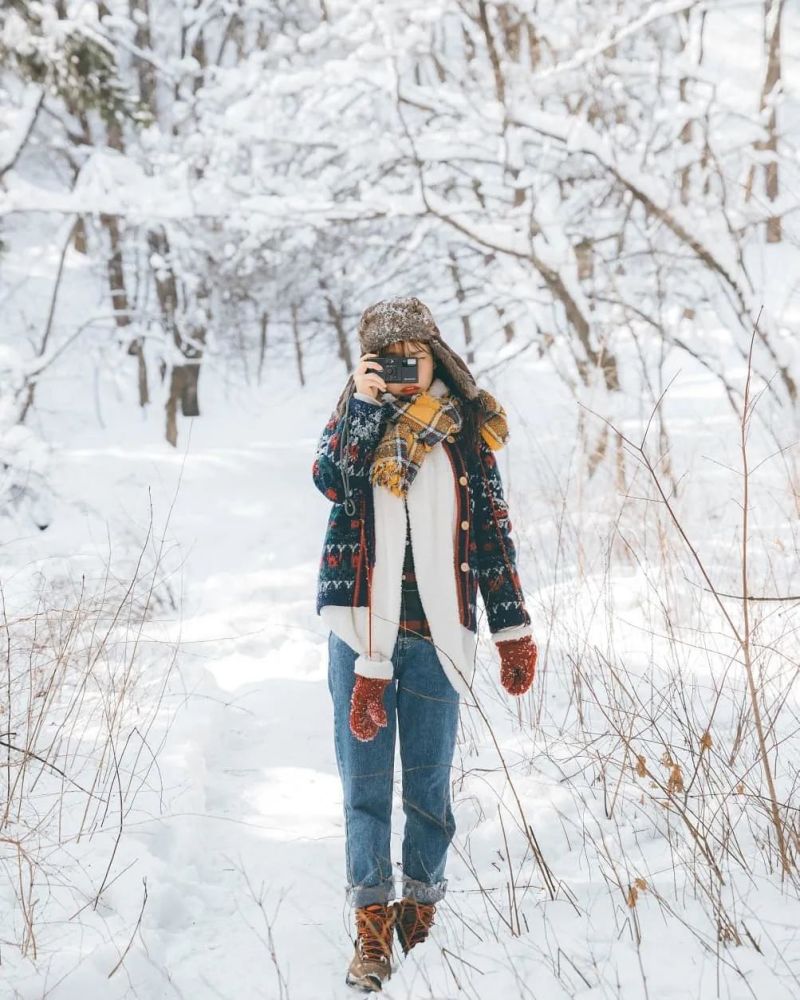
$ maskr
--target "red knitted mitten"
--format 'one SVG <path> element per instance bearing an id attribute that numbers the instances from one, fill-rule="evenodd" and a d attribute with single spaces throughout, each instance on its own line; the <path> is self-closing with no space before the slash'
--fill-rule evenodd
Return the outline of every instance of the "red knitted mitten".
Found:
<path id="1" fill-rule="evenodd" d="M 384 692 L 390 681 L 357 675 L 351 698 L 351 704 L 349 722 L 351 731 L 356 738 L 364 742 L 372 740 L 377 733 L 379 728 L 387 725 L 388 721 L 386 711 L 382 701 Z"/>
<path id="2" fill-rule="evenodd" d="M 531 636 L 526 636 L 519 638 L 499 641 L 496 643 L 501 659 L 501 682 L 506 690 L 513 695 L 520 695 L 525 693 L 531 685 L 534 677 L 538 651 L 537 647 Z"/>

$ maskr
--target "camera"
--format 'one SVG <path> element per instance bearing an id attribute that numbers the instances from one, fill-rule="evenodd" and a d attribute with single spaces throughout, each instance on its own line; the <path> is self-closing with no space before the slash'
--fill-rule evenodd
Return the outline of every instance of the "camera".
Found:
<path id="1" fill-rule="evenodd" d="M 372 359 L 382 365 L 382 370 L 378 372 L 386 383 L 395 383 L 416 384 L 418 380 L 418 359 L 414 357 L 406 357 L 394 355 L 378 356 Z"/>

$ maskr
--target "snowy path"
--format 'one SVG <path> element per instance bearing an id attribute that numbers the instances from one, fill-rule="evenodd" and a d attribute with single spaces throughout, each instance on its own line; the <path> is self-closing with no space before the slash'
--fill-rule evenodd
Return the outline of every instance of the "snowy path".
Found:
<path id="1" fill-rule="evenodd" d="M 178 543 L 170 563 L 179 566 L 184 614 L 180 622 L 159 625 L 160 639 L 180 640 L 180 655 L 165 700 L 166 742 L 158 753 L 158 778 L 151 772 L 152 793 L 141 792 L 128 821 L 117 868 L 138 860 L 110 891 L 106 900 L 131 914 L 141 901 L 140 878 L 147 877 L 148 897 L 141 924 L 142 948 L 131 949 L 124 964 L 135 996 L 307 998 L 353 996 L 343 983 L 352 921 L 344 900 L 344 843 L 339 780 L 336 771 L 326 677 L 326 633 L 314 611 L 315 575 L 329 503 L 316 492 L 310 477 L 310 456 L 323 413 L 309 420 L 310 435 L 288 442 L 247 441 L 236 446 L 198 441 L 206 427 L 194 425 L 187 456 L 156 448 L 78 449 L 64 456 L 68 480 L 93 466 L 93 508 L 106 511 L 125 481 L 147 482 L 153 491 L 158 537 L 174 496 L 166 537 Z M 409 961 L 405 975 L 396 974 L 385 995 L 406 997 L 419 965 Z M 394 833 L 398 854 L 403 820 L 397 786 Z M 110 949 L 95 954 L 97 972 L 112 964 Z M 74 975 L 64 985 L 63 997 L 73 997 Z M 128 494 L 128 505 L 142 500 L 142 489 Z"/>
<path id="2" fill-rule="evenodd" d="M 164 783 L 172 787 L 163 816 L 128 827 L 155 890 L 142 927 L 153 967 L 140 970 L 149 982 L 166 969 L 179 995 L 309 998 L 353 996 L 343 984 L 352 920 L 344 901 L 344 847 L 339 778 L 336 772 L 326 676 L 326 634 L 314 612 L 316 569 L 329 504 L 315 491 L 309 474 L 313 435 L 291 445 L 262 443 L 218 453 L 202 451 L 187 460 L 170 530 L 191 539 L 190 576 L 200 577 L 184 599 L 188 610 L 181 627 L 181 676 L 187 691 L 159 760 Z M 452 977 L 430 949 L 428 961 L 410 959 L 383 993 L 390 997 L 416 996 L 420 978 L 429 979 L 437 997 L 455 996 Z M 450 935 L 462 940 L 466 931 L 441 907 L 441 943 Z M 398 858 L 403 818 L 397 785 L 394 837 Z M 458 859 L 454 857 L 450 884 L 458 886 Z M 281 489 L 260 496 L 253 483 Z M 213 528 L 224 510 L 227 528 Z"/>
<path id="3" fill-rule="evenodd" d="M 187 612 L 181 627 L 181 674 L 187 690 L 186 705 L 178 711 L 159 761 L 176 784 L 164 816 L 136 831 L 156 868 L 152 877 L 161 898 L 144 924 L 153 964 L 169 972 L 179 995 L 219 997 L 319 997 L 341 995 L 330 986 L 342 979 L 342 872 L 343 826 L 325 680 L 325 634 L 314 613 L 313 595 L 326 503 L 312 487 L 307 446 L 258 444 L 188 457 L 171 526 L 194 533 L 190 562 L 198 582 L 186 595 Z"/>

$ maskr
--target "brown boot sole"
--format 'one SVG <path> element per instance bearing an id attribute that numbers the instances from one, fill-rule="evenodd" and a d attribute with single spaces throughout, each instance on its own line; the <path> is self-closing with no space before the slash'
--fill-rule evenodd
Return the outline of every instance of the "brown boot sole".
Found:
<path id="1" fill-rule="evenodd" d="M 382 990 L 383 981 L 376 974 L 369 974 L 359 978 L 355 978 L 348 972 L 345 982 L 350 988 L 364 993 L 373 992 L 378 992 Z"/>
<path id="2" fill-rule="evenodd" d="M 345 983 L 353 989 L 365 992 L 378 992 L 382 990 L 382 984 L 392 976 L 391 956 L 385 966 L 381 963 L 361 960 L 356 952 L 347 971 Z"/>

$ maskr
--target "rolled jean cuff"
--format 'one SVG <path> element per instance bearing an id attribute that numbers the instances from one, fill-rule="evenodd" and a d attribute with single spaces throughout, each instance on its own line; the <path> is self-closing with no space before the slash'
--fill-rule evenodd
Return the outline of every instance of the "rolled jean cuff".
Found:
<path id="1" fill-rule="evenodd" d="M 392 878 L 376 885 L 346 885 L 346 896 L 355 907 L 360 907 L 376 903 L 387 903 L 394 898 L 394 882 Z"/>
<path id="2" fill-rule="evenodd" d="M 446 893 L 447 879 L 434 883 L 427 883 L 406 877 L 403 878 L 403 896 L 424 903 L 436 903 L 443 899 Z"/>

